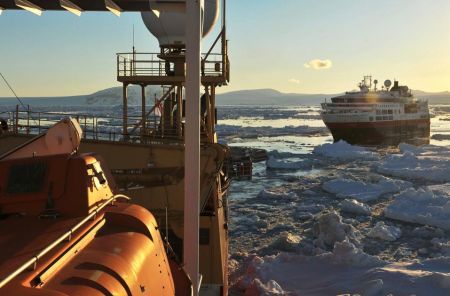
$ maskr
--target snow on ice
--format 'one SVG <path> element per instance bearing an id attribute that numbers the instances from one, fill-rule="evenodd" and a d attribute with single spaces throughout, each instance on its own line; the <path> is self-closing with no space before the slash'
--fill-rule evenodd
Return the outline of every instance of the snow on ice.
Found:
<path id="1" fill-rule="evenodd" d="M 295 134 L 302 135 L 307 135 L 311 136 L 316 135 L 321 135 L 328 134 L 326 128 L 321 127 L 299 126 L 272 127 L 270 126 L 244 127 L 237 125 L 231 125 L 219 124 L 216 129 L 218 133 L 221 137 L 227 137 L 237 135 L 242 139 L 247 138 L 255 138 L 267 136 L 268 137 L 283 136 Z"/>
<path id="2" fill-rule="evenodd" d="M 284 192 L 272 190 L 272 191 L 264 189 L 258 194 L 257 198 L 266 199 L 289 199 L 294 200 L 298 198 L 297 194 L 293 192 Z"/>
<path id="3" fill-rule="evenodd" d="M 365 204 L 361 203 L 356 200 L 352 199 L 345 199 L 345 200 L 341 202 L 340 207 L 341 207 L 341 211 L 349 213 L 364 215 L 370 215 L 372 210 L 371 207 Z"/>
<path id="4" fill-rule="evenodd" d="M 390 193 L 397 193 L 404 189 L 413 186 L 410 182 L 392 179 L 380 176 L 377 177 L 379 178 L 372 183 L 340 178 L 328 181 L 323 184 L 322 187 L 325 191 L 335 194 L 339 198 L 350 198 L 362 201 L 371 201 L 380 198 L 383 194 Z"/>
<path id="5" fill-rule="evenodd" d="M 317 146 L 312 153 L 293 149 L 294 143 L 285 151 L 270 151 L 266 165 L 261 164 L 254 178 L 260 185 L 251 196 L 236 200 L 230 199 L 231 214 L 240 216 L 234 225 L 230 223 L 231 248 L 230 269 L 231 295 L 390 295 L 450 295 L 450 148 L 428 145 L 418 147 L 401 143 L 398 150 L 393 148 L 363 148 L 340 141 L 336 143 Z M 311 170 L 307 175 L 300 175 L 296 170 Z M 259 131 L 246 130 L 242 139 L 249 135 Z"/>
<path id="6" fill-rule="evenodd" d="M 375 152 L 372 152 L 363 147 L 351 145 L 344 141 L 341 140 L 337 142 L 332 144 L 328 143 L 315 147 L 313 151 L 314 154 L 342 161 L 361 160 L 379 160 L 379 154 Z"/>
<path id="7" fill-rule="evenodd" d="M 427 187 L 416 189 L 411 188 L 398 194 L 395 199 L 384 211 L 385 216 L 392 219 L 408 222 L 439 227 L 446 230 L 450 230 L 450 198 L 449 194 L 450 184 L 445 185 L 429 186 Z"/>
<path id="8" fill-rule="evenodd" d="M 383 221 L 379 221 L 375 226 L 368 234 L 369 237 L 375 238 L 388 241 L 394 241 L 401 237 L 401 229 L 397 227 L 393 226 L 389 226 L 384 223 Z"/>
<path id="9" fill-rule="evenodd" d="M 359 244 L 359 233 L 352 225 L 342 222 L 342 217 L 336 212 L 331 212 L 320 216 L 316 222 L 313 227 L 313 233 L 317 238 L 314 243 L 318 247 L 325 250 L 327 246 L 333 246 L 336 242 L 349 241 L 355 244 Z"/>
<path id="10" fill-rule="evenodd" d="M 448 148 L 429 145 L 418 147 L 407 144 L 402 144 L 400 147 L 401 154 L 388 155 L 379 165 L 377 171 L 382 174 L 412 180 L 419 180 L 437 182 L 450 182 L 450 151 Z"/>
<path id="11" fill-rule="evenodd" d="M 450 288 L 450 258 L 441 258 L 426 260 L 419 262 L 407 262 L 391 263 L 367 254 L 349 242 L 336 242 L 333 251 L 314 256 L 307 256 L 289 253 L 261 257 L 257 256 L 252 257 L 246 264 L 244 273 L 238 282 L 239 289 L 247 295 L 325 295 L 354 294 L 374 296 L 379 295 L 448 295 Z"/>

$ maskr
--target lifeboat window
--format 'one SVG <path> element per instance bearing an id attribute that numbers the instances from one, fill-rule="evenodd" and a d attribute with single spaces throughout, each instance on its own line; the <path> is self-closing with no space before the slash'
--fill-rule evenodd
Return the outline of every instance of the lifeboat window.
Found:
<path id="1" fill-rule="evenodd" d="M 105 176 L 103 172 L 99 162 L 94 162 L 96 163 L 90 164 L 87 166 L 88 170 L 88 177 L 89 175 L 92 179 L 96 188 L 98 189 L 102 186 L 106 186 L 107 181 Z"/>
<path id="2" fill-rule="evenodd" d="M 6 188 L 6 192 L 9 194 L 19 194 L 40 192 L 42 190 L 47 169 L 47 164 L 40 162 L 41 163 L 20 164 L 16 165 L 12 165 L 9 170 L 7 187 Z"/>

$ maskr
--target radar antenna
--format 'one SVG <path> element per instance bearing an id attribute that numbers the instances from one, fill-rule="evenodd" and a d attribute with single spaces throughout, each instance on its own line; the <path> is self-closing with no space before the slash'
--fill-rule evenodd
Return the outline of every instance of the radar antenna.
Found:
<path id="1" fill-rule="evenodd" d="M 392 84 L 391 80 L 388 79 L 384 81 L 384 86 L 385 86 L 387 91 L 389 91 L 389 89 Z"/>

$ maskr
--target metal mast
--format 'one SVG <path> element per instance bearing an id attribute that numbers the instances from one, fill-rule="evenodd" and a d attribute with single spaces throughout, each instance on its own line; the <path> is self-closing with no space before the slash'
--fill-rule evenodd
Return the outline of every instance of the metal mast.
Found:
<path id="1" fill-rule="evenodd" d="M 199 207 L 200 189 L 200 81 L 200 60 L 202 28 L 201 23 L 201 10 L 203 6 L 203 0 L 186 0 L 187 27 L 186 28 L 186 114 L 185 137 L 185 173 L 184 226 L 184 234 L 183 255 L 186 270 L 190 277 L 192 282 L 194 296 L 198 295 L 200 282 L 199 271 L 199 217 L 200 211 Z"/>

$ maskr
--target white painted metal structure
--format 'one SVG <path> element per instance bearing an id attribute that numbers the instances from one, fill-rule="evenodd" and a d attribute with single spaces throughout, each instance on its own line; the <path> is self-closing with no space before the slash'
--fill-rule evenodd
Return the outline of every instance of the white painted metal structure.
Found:
<path id="1" fill-rule="evenodd" d="M 158 40 L 160 46 L 165 47 L 184 47 L 186 43 L 186 30 L 187 26 L 186 11 L 184 5 L 177 4 L 169 6 L 166 2 L 159 2 L 154 4 L 152 1 L 150 6 L 151 10 L 150 12 L 140 12 L 144 23 L 148 29 Z M 206 37 L 218 20 L 219 14 L 219 0 L 204 0 L 204 13 L 202 29 L 202 37 Z"/>
<path id="2" fill-rule="evenodd" d="M 158 39 L 160 46 L 173 46 L 178 45 L 186 48 L 186 70 L 185 93 L 186 98 L 185 137 L 185 171 L 184 190 L 185 194 L 184 203 L 184 228 L 183 257 L 186 270 L 192 282 L 194 296 L 198 294 L 201 282 L 199 271 L 199 265 L 200 187 L 200 125 L 201 55 L 201 40 L 211 29 L 216 22 L 218 17 L 219 4 L 217 0 L 208 0 L 210 11 L 205 17 L 209 20 L 204 26 L 204 0 L 188 0 L 175 2 L 170 0 L 156 1 L 150 1 L 151 12 L 141 12 L 144 23 L 152 34 Z M 206 32 L 203 34 L 204 28 Z"/>
<path id="3" fill-rule="evenodd" d="M 194 290 L 194 296 L 198 295 L 200 281 L 199 276 L 199 221 L 200 207 L 199 203 L 200 193 L 200 82 L 200 67 L 201 39 L 202 35 L 201 14 L 203 6 L 203 0 L 186 0 L 186 6 L 187 24 L 189 24 L 186 29 L 186 114 L 185 137 L 185 174 L 184 236 L 183 251 L 186 270 L 191 279 Z"/>

